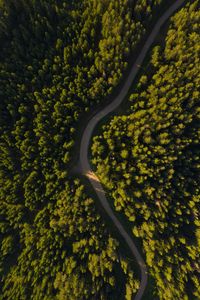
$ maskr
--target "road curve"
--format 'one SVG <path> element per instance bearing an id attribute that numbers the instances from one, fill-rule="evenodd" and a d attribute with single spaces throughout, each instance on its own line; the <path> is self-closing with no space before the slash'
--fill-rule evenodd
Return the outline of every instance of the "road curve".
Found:
<path id="1" fill-rule="evenodd" d="M 101 184 L 98 178 L 92 170 L 89 162 L 88 155 L 89 147 L 92 134 L 97 123 L 107 115 L 112 112 L 120 105 L 127 94 L 139 70 L 139 66 L 142 64 L 147 53 L 155 39 L 161 27 L 167 20 L 177 9 L 181 7 L 185 0 L 177 0 L 159 19 L 151 32 L 134 64 L 133 65 L 129 75 L 125 83 L 117 97 L 107 106 L 100 111 L 90 120 L 85 129 L 82 136 L 80 148 L 80 157 L 81 173 L 88 177 L 102 205 L 109 216 L 126 242 L 130 249 L 133 255 L 136 259 L 140 267 L 141 273 L 141 281 L 139 289 L 135 297 L 135 300 L 139 300 L 142 298 L 145 288 L 147 284 L 147 269 L 144 261 L 142 257 L 138 251 L 132 239 L 126 231 L 120 222 L 114 214 L 106 198 L 105 193 Z"/>

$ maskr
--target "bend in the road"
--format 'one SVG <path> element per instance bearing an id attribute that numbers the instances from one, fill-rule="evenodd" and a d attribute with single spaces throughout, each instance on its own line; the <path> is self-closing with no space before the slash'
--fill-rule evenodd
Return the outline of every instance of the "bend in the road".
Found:
<path id="1" fill-rule="evenodd" d="M 88 157 L 89 146 L 93 131 L 99 121 L 107 115 L 112 112 L 121 104 L 128 92 L 139 70 L 139 66 L 142 64 L 147 53 L 154 41 L 161 27 L 167 20 L 186 0 L 177 0 L 160 18 L 157 22 L 148 38 L 143 47 L 138 57 L 135 62 L 125 83 L 117 97 L 107 106 L 97 113 L 89 122 L 83 133 L 81 141 L 80 152 L 80 161 L 82 173 L 87 176 L 91 183 L 102 205 L 109 216 L 126 242 L 130 249 L 133 255 L 136 259 L 140 267 L 141 273 L 141 282 L 140 287 L 135 297 L 135 300 L 139 300 L 142 298 L 145 288 L 147 284 L 147 271 L 145 263 L 142 257 L 138 251 L 133 241 L 122 225 L 113 212 L 106 198 L 105 193 L 101 184 L 97 176 L 93 172 L 89 162 Z"/>

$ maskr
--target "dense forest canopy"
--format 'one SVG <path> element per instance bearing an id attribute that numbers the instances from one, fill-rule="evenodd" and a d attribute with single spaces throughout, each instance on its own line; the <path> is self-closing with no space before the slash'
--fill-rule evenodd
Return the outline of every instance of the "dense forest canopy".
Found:
<path id="1" fill-rule="evenodd" d="M 92 0 L 71 1 L 49 0 L 0 0 L 0 133 L 0 216 L 0 300 L 55 299 L 130 299 L 139 287 L 139 279 L 135 271 L 131 270 L 129 262 L 119 252 L 118 244 L 108 231 L 94 204 L 79 180 L 70 176 L 69 163 L 72 158 L 75 134 L 81 116 L 93 106 L 103 101 L 106 95 L 110 94 L 119 81 L 127 65 L 129 55 L 144 35 L 154 13 L 160 7 L 161 1 L 133 1 L 131 6 L 127 0 L 106 0 L 102 1 Z"/>
<path id="2" fill-rule="evenodd" d="M 200 43 L 199 28 L 200 20 L 199 1 L 195 1 L 179 11 L 171 20 L 164 45 L 158 45 L 153 50 L 150 63 L 134 88 L 129 99 L 131 107 L 125 115 L 113 117 L 109 123 L 103 127 L 103 132 L 94 138 L 92 147 L 93 161 L 98 175 L 114 202 L 115 209 L 120 212 L 131 222 L 133 235 L 142 238 L 147 263 L 156 283 L 159 298 L 164 300 L 181 299 L 189 300 L 200 299 L 200 222 L 199 218 L 200 204 L 200 101 L 199 93 L 200 79 Z"/>

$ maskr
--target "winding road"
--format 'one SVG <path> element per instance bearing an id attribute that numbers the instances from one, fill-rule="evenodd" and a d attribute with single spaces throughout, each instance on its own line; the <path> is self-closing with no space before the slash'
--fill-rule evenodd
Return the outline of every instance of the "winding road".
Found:
<path id="1" fill-rule="evenodd" d="M 177 9 L 181 7 L 185 0 L 178 0 L 174 2 L 174 3 L 159 19 L 155 25 L 151 33 L 145 43 L 139 55 L 134 63 L 132 67 L 129 75 L 125 83 L 117 97 L 108 105 L 105 107 L 94 116 L 90 120 L 85 129 L 82 136 L 80 148 L 80 157 L 81 173 L 88 177 L 103 207 L 111 219 L 126 242 L 136 260 L 139 265 L 141 272 L 141 281 L 139 289 L 135 297 L 135 300 L 140 300 L 142 297 L 147 284 L 147 269 L 144 261 L 141 255 L 137 249 L 133 241 L 113 212 L 109 204 L 102 186 L 98 178 L 92 170 L 89 162 L 88 155 L 89 147 L 93 132 L 95 127 L 98 123 L 101 120 L 107 115 L 112 112 L 121 104 L 128 92 L 133 83 L 134 80 L 147 53 L 159 32 L 161 27 L 167 20 Z"/>

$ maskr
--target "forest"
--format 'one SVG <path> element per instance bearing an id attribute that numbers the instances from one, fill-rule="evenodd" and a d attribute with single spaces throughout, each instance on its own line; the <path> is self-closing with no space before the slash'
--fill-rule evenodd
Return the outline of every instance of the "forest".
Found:
<path id="1" fill-rule="evenodd" d="M 69 166 L 72 159 L 76 133 L 81 116 L 103 101 L 119 83 L 123 73 L 127 67 L 130 55 L 146 32 L 153 17 L 166 1 L 141 0 L 130 2 L 126 0 L 79 0 L 64 1 L 58 0 L 0 0 L 0 173 L 0 300 L 32 300 L 68 299 L 72 300 L 97 299 L 132 299 L 139 286 L 139 278 L 127 259 L 120 250 L 118 241 L 111 234 L 91 197 L 79 179 L 71 175 Z"/>
<path id="2" fill-rule="evenodd" d="M 132 90 L 129 97 L 129 109 L 122 115 L 118 115 L 111 118 L 104 124 L 100 133 L 93 138 L 92 153 L 92 162 L 98 176 L 108 192 L 116 210 L 131 224 L 133 236 L 141 238 L 149 271 L 156 281 L 156 292 L 161 300 L 170 300 L 174 299 L 195 300 L 200 299 L 200 221 L 199 217 L 200 207 L 200 99 L 199 91 L 200 81 L 200 43 L 199 28 L 200 20 L 199 1 L 191 1 L 171 18 L 164 42 L 154 47 L 150 55 L 149 61 Z"/>

